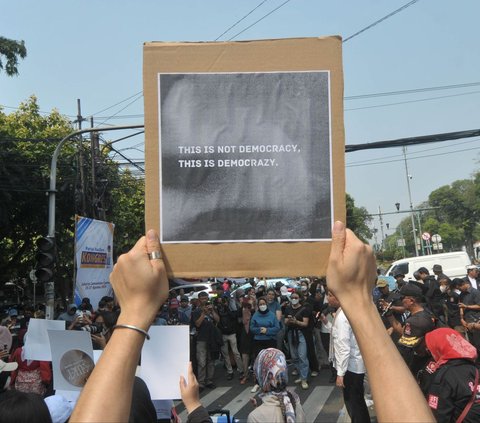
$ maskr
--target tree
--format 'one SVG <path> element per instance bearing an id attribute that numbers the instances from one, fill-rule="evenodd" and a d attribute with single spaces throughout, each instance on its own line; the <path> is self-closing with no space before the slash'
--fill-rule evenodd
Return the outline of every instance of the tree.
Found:
<path id="1" fill-rule="evenodd" d="M 40 114 L 36 98 L 32 96 L 27 102 L 21 104 L 17 111 L 7 115 L 0 110 L 0 287 L 10 279 L 25 279 L 35 265 L 36 239 L 47 234 L 48 200 L 46 194 L 49 188 L 50 165 L 53 153 L 60 140 L 75 130 L 68 119 L 54 110 L 47 117 Z M 74 226 L 76 214 L 116 223 L 114 255 L 118 255 L 133 244 L 144 231 L 144 182 L 128 172 L 121 172 L 118 163 L 109 158 L 108 142 L 104 149 L 94 148 L 95 172 L 92 172 L 92 141 L 79 138 L 65 143 L 58 158 L 57 170 L 56 217 L 55 236 L 58 254 L 55 282 L 56 294 L 64 298 L 70 295 L 73 284 Z M 83 185 L 80 179 L 80 172 L 84 174 Z M 83 160 L 78 160 L 81 153 Z"/>
<path id="2" fill-rule="evenodd" d="M 368 224 L 372 219 L 365 207 L 356 207 L 354 199 L 348 194 L 346 194 L 346 226 L 354 232 L 359 238 L 365 242 L 372 237 L 372 233 L 368 225 Z"/>
<path id="3" fill-rule="evenodd" d="M 437 218 L 440 223 L 447 223 L 454 226 L 458 230 L 463 231 L 463 242 L 470 256 L 474 257 L 473 250 L 474 237 L 479 225 L 478 225 L 480 214 L 480 204 L 478 195 L 480 191 L 480 176 L 477 174 L 473 180 L 459 180 L 455 181 L 450 185 L 443 186 L 432 192 L 429 197 L 429 202 L 431 206 L 438 207 L 437 214 Z"/>
<path id="4" fill-rule="evenodd" d="M 35 240 L 47 233 L 47 191 L 51 158 L 57 142 L 72 130 L 70 122 L 55 110 L 45 117 L 40 114 L 36 98 L 32 96 L 27 102 L 21 104 L 16 112 L 6 115 L 0 110 L 0 266 L 0 285 L 10 279 L 24 279 L 35 264 Z M 73 194 L 76 171 L 75 166 L 75 149 L 69 145 L 65 153 L 59 160 L 58 184 L 63 194 L 59 200 L 57 210 L 59 210 L 57 218 L 60 223 L 57 238 L 60 263 L 64 263 L 73 256 L 73 248 L 65 241 L 72 237 L 72 226 L 74 211 Z M 62 274 L 63 279 L 68 279 L 68 274 Z"/>
<path id="5" fill-rule="evenodd" d="M 18 69 L 17 67 L 19 58 L 23 59 L 27 56 L 27 52 L 24 41 L 18 41 L 10 39 L 4 37 L 0 37 L 0 71 L 4 70 L 7 76 L 13 76 L 18 75 Z M 6 59 L 5 66 L 2 58 Z"/>
<path id="6" fill-rule="evenodd" d="M 115 206 L 111 210 L 111 221 L 115 223 L 115 247 L 114 254 L 117 256 L 129 250 L 136 242 L 139 237 L 144 233 L 145 229 L 144 199 L 145 193 L 144 180 L 136 178 L 128 170 L 120 175 L 119 185 L 112 189 L 111 196 L 111 204 Z"/>

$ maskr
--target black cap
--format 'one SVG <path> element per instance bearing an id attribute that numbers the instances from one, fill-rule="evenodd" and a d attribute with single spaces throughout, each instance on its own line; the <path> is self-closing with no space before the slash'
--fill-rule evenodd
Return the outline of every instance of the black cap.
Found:
<path id="1" fill-rule="evenodd" d="M 403 296 L 409 296 L 419 298 L 421 298 L 423 294 L 422 295 L 422 290 L 417 286 L 411 283 L 408 283 L 403 286 L 400 290 L 400 294 Z"/>
<path id="2" fill-rule="evenodd" d="M 453 287 L 459 286 L 463 285 L 464 281 L 463 279 L 459 278 L 454 278 L 454 279 L 450 281 L 450 286 Z"/>
<path id="3" fill-rule="evenodd" d="M 397 272 L 393 275 L 394 277 L 395 278 L 396 278 L 400 276 L 405 277 L 405 274 L 401 272 Z"/>
<path id="4" fill-rule="evenodd" d="M 436 271 L 438 272 L 442 272 L 442 266 L 438 264 L 435 264 L 432 269 L 435 273 Z"/>
<path id="5" fill-rule="evenodd" d="M 429 274 L 429 272 L 427 268 L 425 267 L 421 267 L 416 271 L 419 273 L 425 273 Z"/>

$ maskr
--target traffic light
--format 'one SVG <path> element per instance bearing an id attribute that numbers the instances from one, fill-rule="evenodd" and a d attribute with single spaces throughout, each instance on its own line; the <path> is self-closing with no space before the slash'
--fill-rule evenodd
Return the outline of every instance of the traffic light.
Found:
<path id="1" fill-rule="evenodd" d="M 36 255 L 37 264 L 36 267 L 35 275 L 39 281 L 44 282 L 48 282 L 52 280 L 54 271 L 56 258 L 56 254 L 55 241 L 53 237 L 47 237 L 42 237 L 37 241 L 37 245 L 38 251 Z"/>

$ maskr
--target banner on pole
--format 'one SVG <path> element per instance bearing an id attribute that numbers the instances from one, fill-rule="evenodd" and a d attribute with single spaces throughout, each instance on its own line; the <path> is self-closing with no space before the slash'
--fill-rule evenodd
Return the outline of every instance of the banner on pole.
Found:
<path id="1" fill-rule="evenodd" d="M 113 223 L 77 216 L 75 226 L 75 264 L 76 270 L 75 293 L 75 298 L 74 302 L 79 305 L 83 297 L 88 297 L 94 309 L 98 308 L 98 303 L 103 296 L 113 296 L 113 290 L 109 281 L 109 276 L 113 268 L 112 252 L 113 250 L 113 237 L 114 225 Z"/>

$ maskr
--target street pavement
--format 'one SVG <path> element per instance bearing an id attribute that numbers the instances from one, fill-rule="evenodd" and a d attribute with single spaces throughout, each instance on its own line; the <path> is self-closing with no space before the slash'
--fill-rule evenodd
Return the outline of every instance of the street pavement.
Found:
<path id="1" fill-rule="evenodd" d="M 295 376 L 289 375 L 289 386 L 296 391 L 299 396 L 306 415 L 307 422 L 324 422 L 341 423 L 350 421 L 349 417 L 344 408 L 342 391 L 333 384 L 328 382 L 330 375 L 330 369 L 322 369 L 317 377 L 309 378 L 309 388 L 305 391 L 298 385 L 294 385 Z M 252 379 L 244 385 L 239 384 L 238 374 L 230 381 L 226 379 L 226 372 L 221 363 L 217 363 L 214 382 L 217 388 L 213 389 L 206 388 L 201 394 L 201 402 L 208 410 L 221 409 L 226 409 L 240 422 L 246 422 L 247 416 L 253 409 L 250 399 L 255 397 L 259 405 L 262 400 L 258 397 L 259 391 L 255 394 L 249 392 L 253 386 Z M 187 420 L 187 414 L 182 402 L 176 402 L 176 409 L 183 423 Z M 369 406 L 371 421 L 376 423 L 374 408 Z"/>

